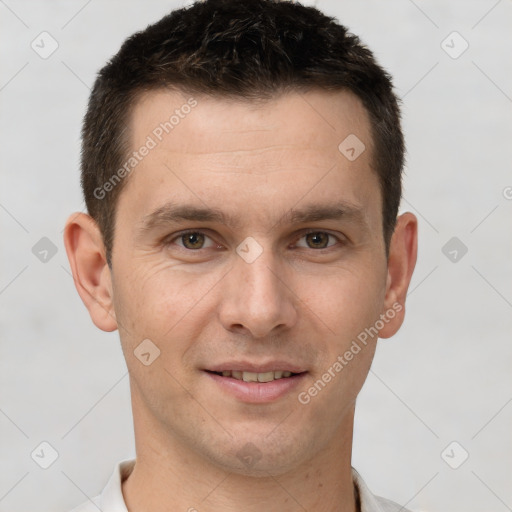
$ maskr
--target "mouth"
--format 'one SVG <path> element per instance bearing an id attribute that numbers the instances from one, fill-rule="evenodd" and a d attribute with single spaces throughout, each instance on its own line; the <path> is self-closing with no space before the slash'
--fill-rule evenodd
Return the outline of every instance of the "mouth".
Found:
<path id="1" fill-rule="evenodd" d="M 208 373 L 212 373 L 220 376 L 234 379 L 246 382 L 254 382 L 265 383 L 275 381 L 273 380 L 286 379 L 306 372 L 295 372 L 279 370 L 262 372 L 243 371 L 231 370 L 216 371 L 206 370 Z"/>
<path id="2" fill-rule="evenodd" d="M 269 364 L 259 368 L 252 365 L 235 364 L 236 369 L 227 369 L 230 365 L 204 370 L 204 374 L 215 384 L 213 389 L 221 392 L 221 394 L 248 404 L 262 404 L 275 402 L 288 396 L 299 386 L 309 372 L 297 367 L 290 368 L 287 364 L 275 364 L 274 369 Z"/>

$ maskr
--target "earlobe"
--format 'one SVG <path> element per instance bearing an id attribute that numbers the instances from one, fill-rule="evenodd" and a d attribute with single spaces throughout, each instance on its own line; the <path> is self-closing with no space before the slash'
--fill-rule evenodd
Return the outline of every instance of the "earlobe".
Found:
<path id="1" fill-rule="evenodd" d="M 412 213 L 408 212 L 398 217 L 396 227 L 390 243 L 387 280 L 383 314 L 388 320 L 379 332 L 379 337 L 388 338 L 394 335 L 399 329 L 403 322 L 405 314 L 405 302 L 408 289 L 417 258 L 417 219 Z"/>
<path id="2" fill-rule="evenodd" d="M 117 326 L 113 304 L 113 295 L 110 269 L 107 264 L 102 236 L 97 224 L 88 214 L 78 213 L 70 216 L 66 224 L 64 234 L 64 242 L 74 281 L 77 290 L 89 313 L 94 324 L 99 328 L 108 332 L 116 330 Z"/>

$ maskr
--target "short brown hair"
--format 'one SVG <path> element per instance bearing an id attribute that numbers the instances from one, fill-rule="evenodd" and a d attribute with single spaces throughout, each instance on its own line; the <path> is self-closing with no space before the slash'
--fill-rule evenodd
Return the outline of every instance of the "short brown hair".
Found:
<path id="1" fill-rule="evenodd" d="M 383 231 L 387 250 L 394 229 L 401 197 L 401 178 L 405 152 L 398 101 L 394 93 L 390 76 L 378 65 L 369 49 L 344 27 L 315 8 L 288 1 L 268 0 L 206 0 L 172 12 L 154 24 L 128 38 L 114 57 L 100 70 L 91 93 L 82 131 L 81 182 L 88 212 L 98 224 L 105 242 L 107 261 L 111 265 L 117 199 L 126 180 L 122 180 L 106 194 L 98 192 L 115 174 L 130 153 L 129 119 L 134 103 L 142 92 L 166 88 L 184 91 L 188 93 L 253 100 L 264 100 L 287 90 L 304 91 L 314 89 L 334 91 L 349 90 L 361 99 L 370 117 L 373 140 L 373 166 L 379 178 L 383 202 Z"/>

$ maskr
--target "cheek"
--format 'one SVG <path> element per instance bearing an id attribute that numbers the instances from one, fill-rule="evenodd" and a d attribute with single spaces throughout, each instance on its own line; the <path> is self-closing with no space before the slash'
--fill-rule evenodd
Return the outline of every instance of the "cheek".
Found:
<path id="1" fill-rule="evenodd" d="M 333 433 L 352 406 L 367 377 L 376 348 L 377 335 L 371 336 L 368 332 L 378 319 L 385 293 L 385 277 L 380 273 L 367 271 L 363 274 L 355 271 L 343 271 L 324 283 L 322 287 L 310 287 L 306 310 L 311 321 L 318 324 L 310 331 L 315 338 L 317 346 L 321 344 L 325 350 L 315 371 L 304 385 L 298 398 L 303 414 L 323 424 L 326 437 Z"/>
<path id="2" fill-rule="evenodd" d="M 194 331 L 200 327 L 199 323 L 202 302 L 209 292 L 222 277 L 222 272 L 199 273 L 188 270 L 181 270 L 179 264 L 171 264 L 167 261 L 160 261 L 153 264 L 142 263 L 134 260 L 130 270 L 125 273 L 123 279 L 116 279 L 114 286 L 116 316 L 122 325 L 120 332 L 126 344 L 132 345 L 145 338 L 152 339 L 159 346 L 163 348 L 172 340 L 174 350 L 179 353 L 180 340 L 194 339 Z"/>
<path id="3" fill-rule="evenodd" d="M 131 271 L 125 273 L 124 279 L 119 278 L 115 283 L 115 299 L 116 315 L 119 321 L 119 332 L 123 351 L 130 374 L 137 391 L 136 395 L 143 398 L 144 405 L 155 411 L 169 409 L 172 402 L 172 414 L 180 414 L 180 409 L 185 410 L 190 397 L 179 383 L 185 381 L 185 374 L 189 369 L 183 368 L 183 357 L 191 347 L 191 340 L 197 339 L 198 333 L 201 327 L 197 320 L 198 303 L 211 287 L 206 277 L 204 283 L 195 277 L 170 269 L 168 265 L 158 263 L 153 266 L 133 265 Z M 141 354 L 149 353 L 151 362 L 145 365 Z"/>
<path id="4" fill-rule="evenodd" d="M 378 317 L 381 310 L 385 295 L 386 276 L 384 271 L 378 271 L 375 267 L 355 266 L 333 269 L 328 276 L 300 276 L 296 283 L 299 297 L 309 312 L 308 316 L 319 323 L 319 328 L 335 340 L 335 348 L 339 350 L 362 330 L 374 324 Z"/>

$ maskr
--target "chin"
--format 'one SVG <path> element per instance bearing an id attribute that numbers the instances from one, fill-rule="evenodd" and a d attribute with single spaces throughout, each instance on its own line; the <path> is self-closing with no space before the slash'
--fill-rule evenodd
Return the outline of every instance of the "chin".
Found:
<path id="1" fill-rule="evenodd" d="M 267 431 L 263 434 L 248 435 L 247 430 L 243 436 L 235 436 L 223 446 L 222 443 L 215 443 L 202 451 L 203 456 L 207 456 L 215 465 L 220 466 L 229 472 L 246 476 L 263 477 L 276 476 L 287 473 L 308 460 L 308 455 L 314 448 L 311 442 L 305 439 L 300 439 L 289 432 L 284 432 L 279 436 L 275 435 L 269 436 Z"/>

